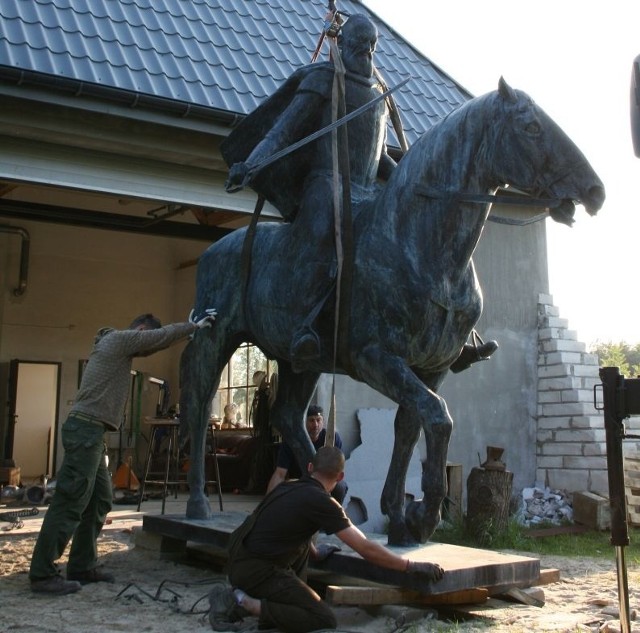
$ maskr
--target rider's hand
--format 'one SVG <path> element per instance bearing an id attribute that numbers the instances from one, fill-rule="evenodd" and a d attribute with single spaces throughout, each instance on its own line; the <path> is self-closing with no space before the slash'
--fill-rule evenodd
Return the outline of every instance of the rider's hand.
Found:
<path id="1" fill-rule="evenodd" d="M 200 329 L 208 327 L 211 327 L 217 315 L 216 309 L 212 308 L 208 309 L 205 309 L 205 316 L 201 318 L 196 317 L 193 309 L 189 316 L 189 321 L 195 325 Z"/>
<path id="2" fill-rule="evenodd" d="M 225 190 L 230 193 L 233 193 L 242 189 L 249 180 L 249 168 L 246 163 L 240 162 L 232 165 L 229 171 L 228 177 L 225 183 Z"/>
<path id="3" fill-rule="evenodd" d="M 332 554 L 337 551 L 341 551 L 341 548 L 335 545 L 325 544 L 320 544 L 315 546 L 315 551 L 314 560 L 317 562 L 321 562 L 325 560 Z"/>
<path id="4" fill-rule="evenodd" d="M 444 575 L 444 571 L 440 565 L 426 562 L 410 561 L 409 562 L 406 569 L 406 573 L 411 574 L 418 574 L 428 580 L 437 581 L 441 579 Z"/>

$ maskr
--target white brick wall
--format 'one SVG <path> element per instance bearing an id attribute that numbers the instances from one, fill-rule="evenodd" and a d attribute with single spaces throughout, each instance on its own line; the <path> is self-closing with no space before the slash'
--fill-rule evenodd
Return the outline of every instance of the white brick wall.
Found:
<path id="1" fill-rule="evenodd" d="M 607 473 L 604 417 L 593 407 L 593 386 L 600 383 L 597 355 L 587 353 L 585 344 L 577 340 L 576 332 L 568 329 L 568 321 L 559 317 L 559 311 L 550 295 L 540 295 L 538 307 L 538 329 L 539 341 L 538 374 L 537 467 L 537 479 L 552 488 L 565 490 L 570 493 L 580 491 L 590 491 L 607 495 Z"/>

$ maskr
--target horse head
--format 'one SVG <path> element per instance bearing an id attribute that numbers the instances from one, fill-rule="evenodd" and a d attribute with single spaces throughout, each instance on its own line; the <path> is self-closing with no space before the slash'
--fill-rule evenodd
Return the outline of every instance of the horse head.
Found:
<path id="1" fill-rule="evenodd" d="M 536 198 L 548 198 L 557 201 L 550 204 L 550 215 L 554 220 L 571 226 L 576 204 L 582 204 L 590 215 L 595 215 L 605 200 L 604 186 L 582 153 L 556 123 L 524 92 L 511 88 L 504 79 L 500 77 L 498 90 L 493 97 L 498 103 L 495 113 L 495 122 L 498 132 L 489 163 L 498 181 L 521 190 Z"/>

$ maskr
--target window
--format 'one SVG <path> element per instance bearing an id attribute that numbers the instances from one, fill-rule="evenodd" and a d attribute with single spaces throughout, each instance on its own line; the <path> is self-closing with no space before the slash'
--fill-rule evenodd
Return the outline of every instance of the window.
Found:
<path id="1" fill-rule="evenodd" d="M 250 413 L 256 386 L 254 379 L 254 374 L 259 371 L 265 372 L 268 377 L 276 368 L 276 364 L 268 360 L 258 347 L 244 342 L 234 353 L 229 362 L 223 370 L 221 377 L 220 384 L 212 402 L 211 416 L 220 420 L 221 425 L 225 419 L 225 407 L 227 411 L 227 418 L 234 420 L 237 427 L 246 427 L 251 426 Z"/>

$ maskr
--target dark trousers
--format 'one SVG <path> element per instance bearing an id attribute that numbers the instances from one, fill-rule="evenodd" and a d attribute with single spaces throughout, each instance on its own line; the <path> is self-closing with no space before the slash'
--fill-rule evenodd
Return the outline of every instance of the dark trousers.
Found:
<path id="1" fill-rule="evenodd" d="M 57 474 L 56 489 L 45 515 L 32 557 L 29 577 L 33 580 L 45 579 L 57 574 L 56 560 L 61 556 L 73 536 L 66 573 L 86 571 L 97 567 L 97 539 L 112 504 L 112 492 L 111 479 L 105 462 L 104 427 L 101 423 L 76 418 L 71 414 L 62 428 L 62 440 L 65 451 L 62 465 Z"/>
<path id="2" fill-rule="evenodd" d="M 271 561 L 252 556 L 244 547 L 240 547 L 238 554 L 229 564 L 229 579 L 232 585 L 243 590 L 250 596 L 261 600 L 261 611 L 260 624 L 269 627 L 275 627 L 286 633 L 305 633 L 321 629 L 336 629 L 337 621 L 331 608 L 303 580 L 306 576 L 306 566 L 308 551 L 290 566 L 280 566 Z"/>

